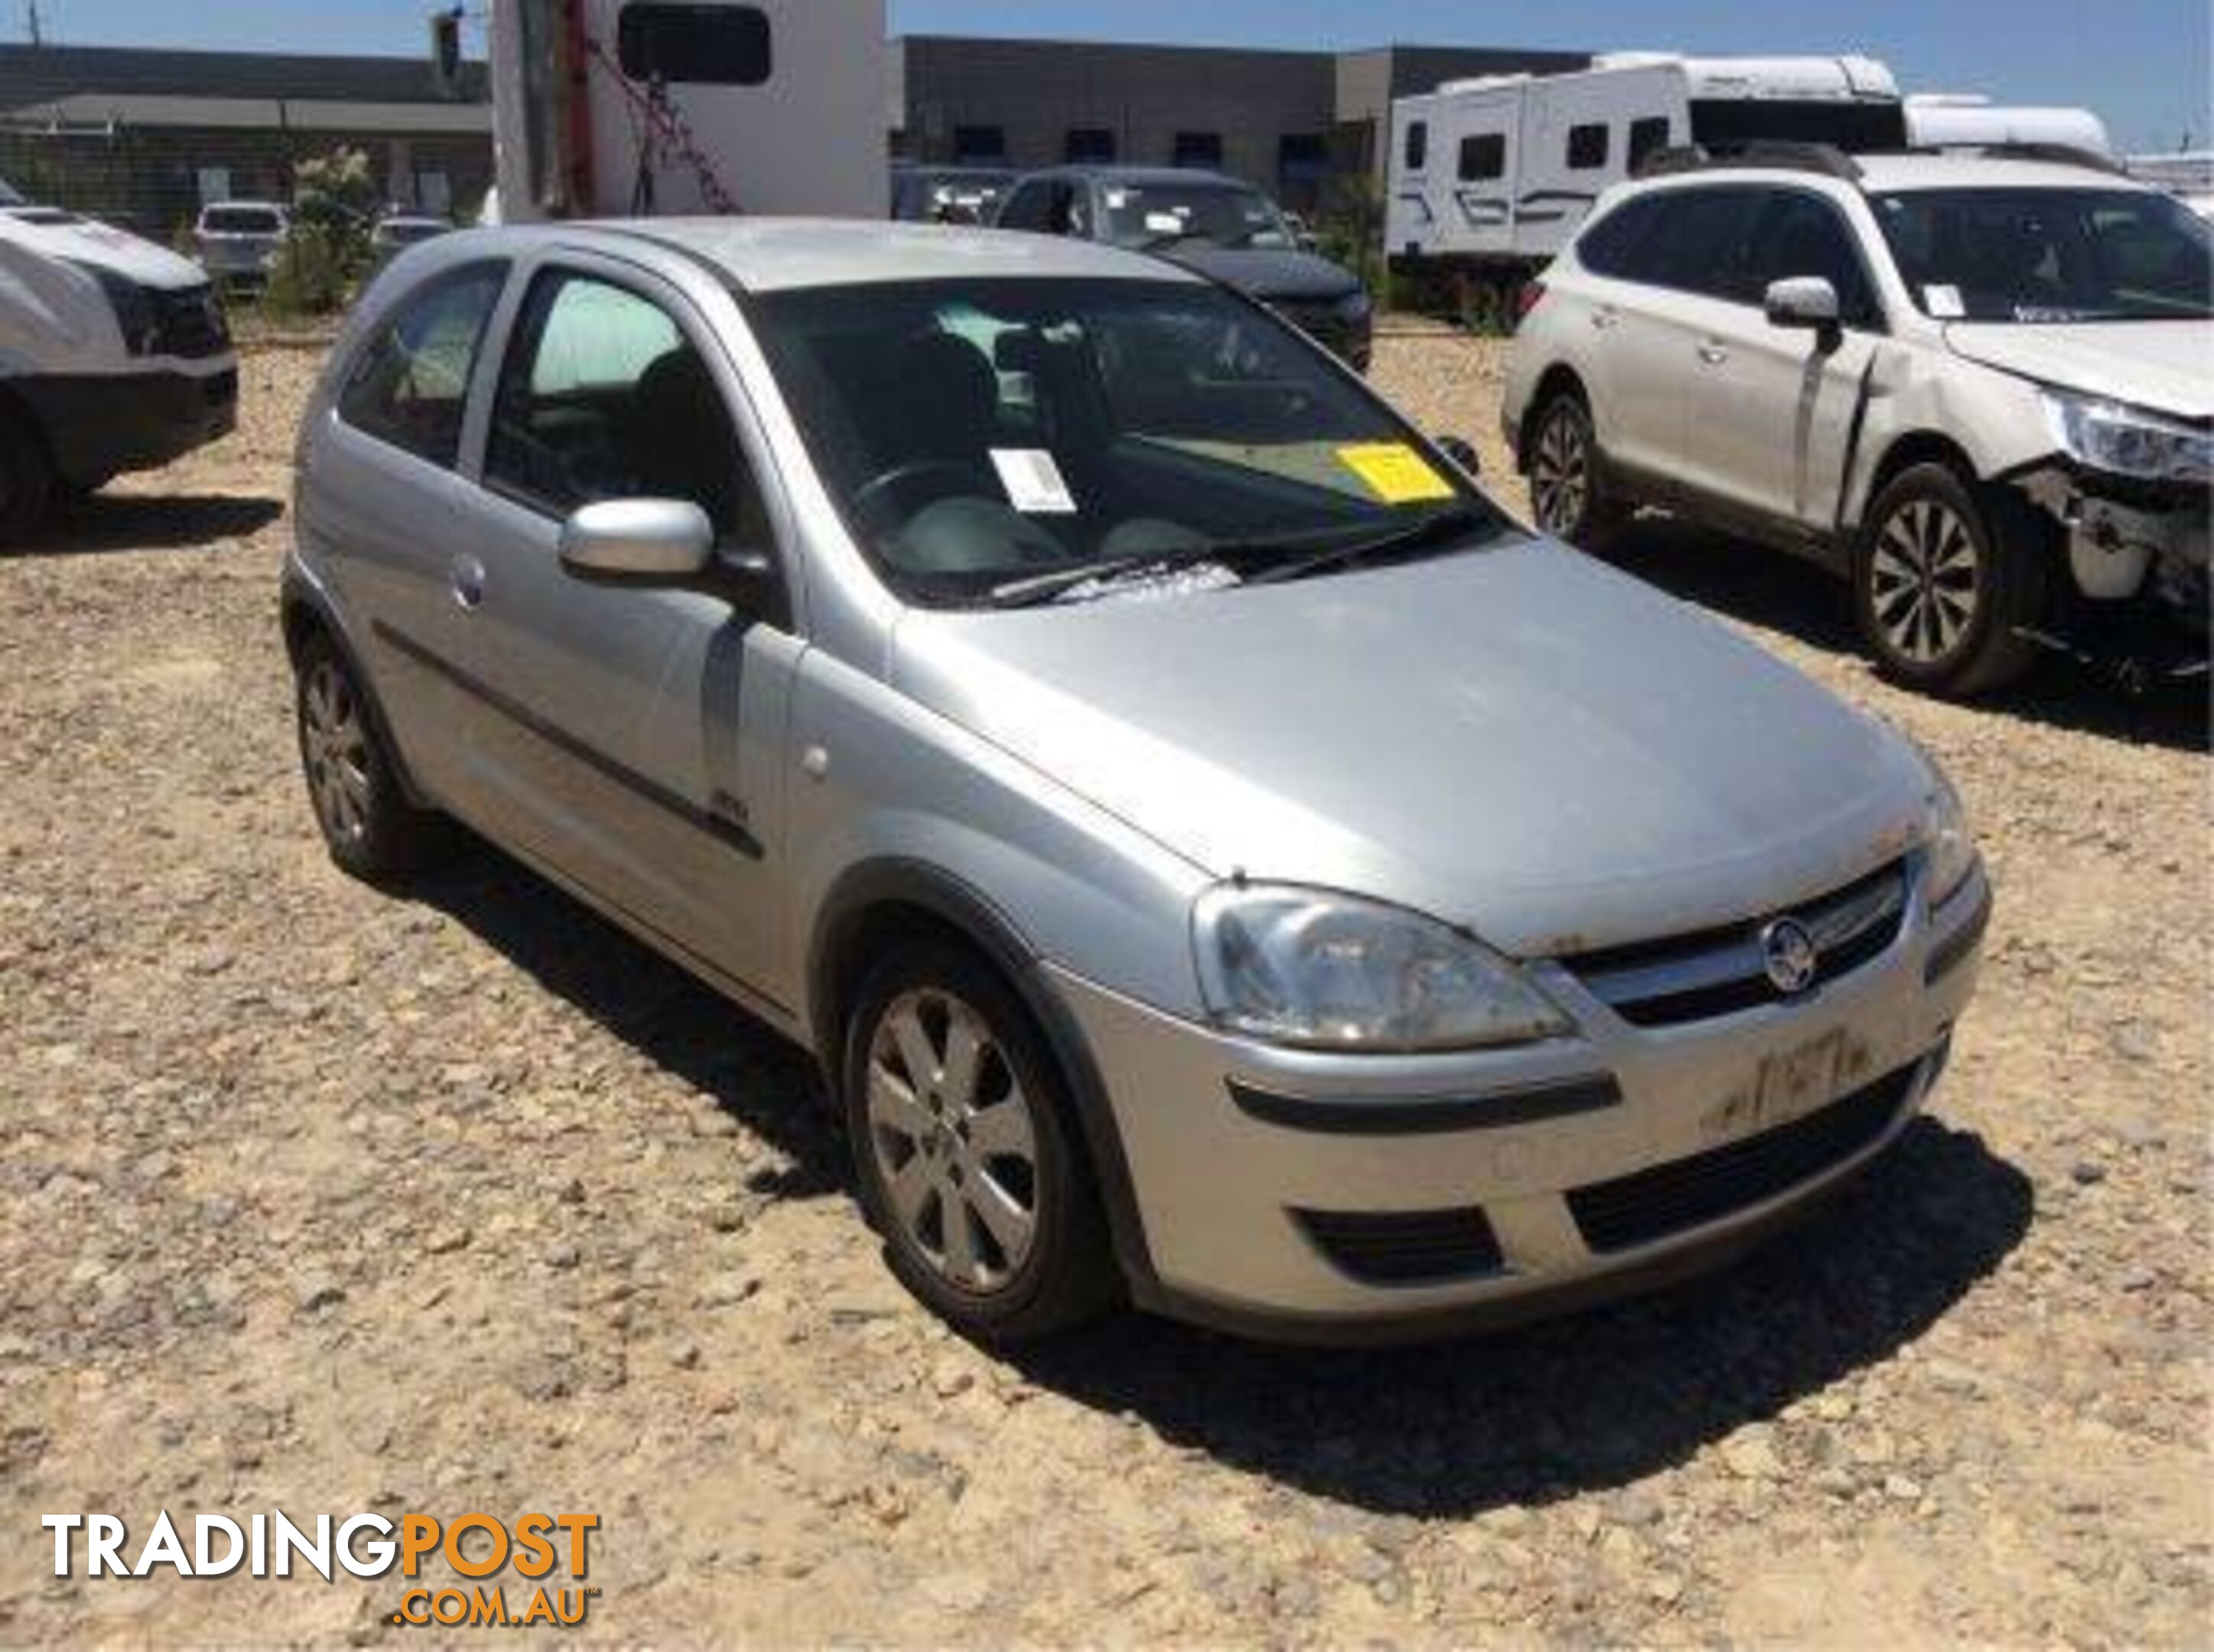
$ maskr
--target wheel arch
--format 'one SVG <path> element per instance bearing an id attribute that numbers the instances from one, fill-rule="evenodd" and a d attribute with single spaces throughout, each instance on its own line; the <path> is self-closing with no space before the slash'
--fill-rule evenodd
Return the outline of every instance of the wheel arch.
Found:
<path id="1" fill-rule="evenodd" d="M 1133 1294 L 1142 1302 L 1157 1300 L 1159 1289 L 1127 1161 L 1106 1088 L 1081 1030 L 1045 976 L 1040 956 L 1012 920 L 985 894 L 957 877 L 924 861 L 885 857 L 848 867 L 830 886 L 816 920 L 806 964 L 806 1018 L 829 1092 L 842 1106 L 845 1025 L 870 964 L 885 946 L 920 936 L 945 939 L 977 956 L 1012 989 L 1046 1042 L 1073 1103 L 1082 1141 L 1107 1217 L 1117 1263 Z"/>
<path id="2" fill-rule="evenodd" d="M 376 685 L 327 597 L 306 578 L 288 568 L 280 591 L 280 624 L 288 661 L 297 673 L 309 641 L 321 638 L 339 655 L 359 693 L 372 726 L 407 803 L 415 809 L 434 810 L 437 805 L 416 780 L 383 707 Z"/>

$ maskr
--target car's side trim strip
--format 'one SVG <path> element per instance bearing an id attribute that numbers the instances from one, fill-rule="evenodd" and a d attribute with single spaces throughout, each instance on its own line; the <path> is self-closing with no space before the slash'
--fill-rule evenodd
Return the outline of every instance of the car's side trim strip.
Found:
<path id="1" fill-rule="evenodd" d="M 1230 1097 L 1241 1111 L 1266 1123 L 1306 1133 L 1353 1135 L 1409 1135 L 1516 1128 L 1609 1109 L 1622 1104 L 1621 1086 L 1611 1074 L 1595 1074 L 1487 1092 L 1432 1098 L 1318 1098 L 1287 1095 L 1234 1079 L 1228 1081 Z"/>
<path id="2" fill-rule="evenodd" d="M 655 781 L 575 737 L 381 619 L 372 626 L 378 639 L 523 729 L 551 744 L 615 784 L 667 812 L 748 859 L 761 861 L 766 854 L 759 840 L 737 822 L 707 812 Z"/>

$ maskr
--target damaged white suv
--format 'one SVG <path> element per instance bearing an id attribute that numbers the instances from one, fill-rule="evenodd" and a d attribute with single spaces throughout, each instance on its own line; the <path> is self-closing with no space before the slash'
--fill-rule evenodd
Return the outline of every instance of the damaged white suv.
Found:
<path id="1" fill-rule="evenodd" d="M 1512 355 L 1504 415 L 1544 529 L 1593 545 L 1638 506 L 1653 506 L 1813 556 L 1850 578 L 1860 629 L 1885 670 L 1918 688 L 1964 696 L 2005 683 L 2048 647 L 2117 662 L 2130 676 L 2206 670 L 2210 477 L 2214 477 L 2214 230 L 2169 197 L 2070 156 L 1992 152 L 1850 156 L 1811 146 L 1773 145 L 1722 162 L 1691 153 L 1612 193 L 1532 295 Z"/>

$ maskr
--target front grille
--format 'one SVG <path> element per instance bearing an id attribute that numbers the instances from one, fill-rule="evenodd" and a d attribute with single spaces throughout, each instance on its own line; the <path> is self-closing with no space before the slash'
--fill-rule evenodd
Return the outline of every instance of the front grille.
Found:
<path id="1" fill-rule="evenodd" d="M 1889 950 L 1900 933 L 1908 910 L 1909 879 L 1902 861 L 1794 910 L 1687 935 L 1580 955 L 1563 961 L 1587 989 L 1633 1025 L 1647 1028 L 1682 1025 L 1786 1001 L 1790 998 L 1770 981 L 1760 943 L 1761 933 L 1776 918 L 1794 918 L 1809 933 L 1820 958 L 1820 970 L 1807 991 L 1813 991 L 1865 966 Z"/>
<path id="2" fill-rule="evenodd" d="M 1778 1196 L 1840 1165 L 1877 1142 L 1897 1118 L 1911 1091 L 1917 1068 L 1910 1066 L 1802 1118 L 1735 1143 L 1569 1192 L 1568 1204 L 1587 1246 L 1601 1254 L 1634 1249 L 1720 1220 Z"/>
<path id="3" fill-rule="evenodd" d="M 1344 1274 L 1364 1283 L 1401 1286 L 1463 1281 L 1503 1272 L 1505 1262 L 1489 1221 L 1482 1208 L 1468 1208 L 1428 1212 L 1403 1213 L 1349 1213 L 1294 1212 L 1297 1220 L 1323 1254 Z"/>
<path id="4" fill-rule="evenodd" d="M 230 346 L 230 335 L 218 300 L 210 286 L 175 290 L 148 290 L 156 320 L 156 341 L 153 353 L 199 360 L 221 353 Z"/>

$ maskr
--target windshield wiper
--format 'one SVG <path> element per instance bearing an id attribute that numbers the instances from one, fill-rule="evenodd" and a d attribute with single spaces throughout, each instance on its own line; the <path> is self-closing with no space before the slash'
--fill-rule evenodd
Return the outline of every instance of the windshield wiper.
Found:
<path id="1" fill-rule="evenodd" d="M 1468 506 L 1458 505 L 1431 511 L 1419 519 L 1376 535 L 1319 550 L 1309 555 L 1271 566 L 1249 578 L 1245 584 L 1255 585 L 1291 582 L 1331 572 L 1348 565 L 1373 559 L 1385 560 L 1500 525 L 1489 513 Z"/>
<path id="2" fill-rule="evenodd" d="M 998 609 L 1043 605 L 1089 582 L 1118 580 L 1139 574 L 1164 574 L 1221 560 L 1226 554 L 1222 548 L 1200 544 L 1183 550 L 1147 553 L 1087 564 L 1018 579 L 995 586 L 984 594 L 988 605 Z"/>

